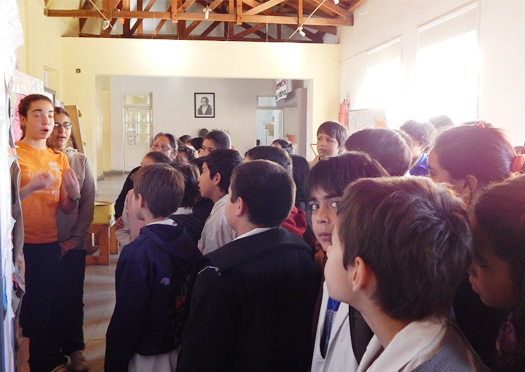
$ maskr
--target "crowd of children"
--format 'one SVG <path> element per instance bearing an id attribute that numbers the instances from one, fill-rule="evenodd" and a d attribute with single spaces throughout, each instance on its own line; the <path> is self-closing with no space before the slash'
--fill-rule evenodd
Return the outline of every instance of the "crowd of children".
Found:
<path id="1" fill-rule="evenodd" d="M 525 176 L 518 176 L 525 164 L 525 156 L 512 147 L 501 130 L 486 122 L 473 122 L 455 126 L 445 117 L 436 117 L 427 122 L 407 121 L 398 131 L 386 128 L 364 129 L 349 136 L 344 125 L 329 120 L 317 130 L 317 156 L 309 165 L 285 139 L 250 149 L 243 158 L 232 146 L 228 133 L 216 130 L 204 134 L 200 140 L 160 132 L 154 139 L 149 153 L 127 179 L 118 200 L 118 233 L 122 248 L 116 270 L 116 304 L 107 333 L 105 371 L 419 371 L 525 371 Z M 27 294 L 22 306 L 21 327 L 30 340 L 30 370 L 66 372 L 66 355 L 70 357 L 69 370 L 83 371 L 88 368 L 78 337 L 61 341 L 54 329 L 65 315 L 55 316 L 51 302 L 65 287 L 59 274 L 72 251 L 81 249 L 84 240 L 74 238 L 72 223 L 87 225 L 83 198 L 89 193 L 92 202 L 92 177 L 70 157 L 72 175 L 65 154 L 73 153 L 65 147 L 72 126 L 59 109 L 54 115 L 50 102 L 43 96 L 28 97 L 19 108 L 26 137 L 18 144 L 22 179 L 20 192 L 24 215 Z M 47 211 L 61 209 L 58 220 L 46 221 L 35 219 Z M 75 211 L 67 228 L 59 224 L 63 214 Z M 52 138 L 54 151 L 45 145 L 54 125 L 57 133 Z M 39 156 L 48 160 L 48 166 L 37 162 Z M 46 225 L 58 223 L 59 231 Z"/>

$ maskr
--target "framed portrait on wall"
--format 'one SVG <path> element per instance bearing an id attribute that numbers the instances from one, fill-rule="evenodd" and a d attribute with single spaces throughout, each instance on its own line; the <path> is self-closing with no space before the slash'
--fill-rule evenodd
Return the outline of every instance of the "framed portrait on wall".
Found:
<path id="1" fill-rule="evenodd" d="M 194 93 L 194 112 L 195 118 L 215 118 L 215 93 Z"/>

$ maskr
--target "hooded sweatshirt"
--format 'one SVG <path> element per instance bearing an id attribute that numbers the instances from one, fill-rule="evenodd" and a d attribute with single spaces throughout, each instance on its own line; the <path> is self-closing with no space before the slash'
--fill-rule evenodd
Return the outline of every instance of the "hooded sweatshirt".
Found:
<path id="1" fill-rule="evenodd" d="M 290 232 L 300 237 L 302 237 L 306 230 L 306 213 L 302 210 L 299 209 L 294 205 L 290 214 L 287 218 L 282 224 L 281 226 Z"/>
<path id="2" fill-rule="evenodd" d="M 183 288 L 193 262 L 202 255 L 199 250 L 182 225 L 175 226 L 164 221 L 143 227 L 138 238 L 124 247 L 118 261 L 116 271 L 116 306 L 107 331 L 105 371 L 127 371 L 129 362 L 135 353 L 146 356 L 164 354 L 173 351 L 180 342 L 175 328 L 179 319 L 175 303 L 183 297 Z"/>

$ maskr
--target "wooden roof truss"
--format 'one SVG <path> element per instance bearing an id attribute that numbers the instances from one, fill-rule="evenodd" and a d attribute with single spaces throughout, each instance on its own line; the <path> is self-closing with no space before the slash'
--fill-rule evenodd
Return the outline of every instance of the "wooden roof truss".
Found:
<path id="1" fill-rule="evenodd" d="M 67 17 L 78 18 L 79 36 L 84 37 L 164 38 L 169 39 L 194 40 L 266 41 L 279 42 L 291 40 L 298 42 L 307 42 L 322 43 L 324 34 L 336 35 L 338 26 L 353 26 L 353 11 L 366 0 L 270 0 L 266 1 L 256 0 L 101 0 L 81 0 L 77 10 L 52 9 L 53 1 L 45 0 L 45 15 L 49 17 Z M 102 19 L 102 26 L 99 33 L 88 32 L 83 31 L 88 19 Z M 145 19 L 154 20 L 154 27 L 146 31 L 144 24 Z M 168 22 L 176 23 L 176 27 L 170 27 L 177 32 L 166 32 Z M 165 11 L 153 11 L 154 6 L 158 8 L 164 6 Z"/>

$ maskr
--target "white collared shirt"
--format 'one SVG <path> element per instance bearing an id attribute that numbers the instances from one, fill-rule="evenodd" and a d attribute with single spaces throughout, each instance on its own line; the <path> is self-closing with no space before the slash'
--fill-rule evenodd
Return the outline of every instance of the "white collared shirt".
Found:
<path id="1" fill-rule="evenodd" d="M 214 251 L 236 238 L 236 233 L 227 223 L 225 215 L 225 206 L 229 197 L 228 193 L 215 203 L 205 224 L 202 233 L 201 238 L 197 244 L 203 255 Z"/>
<path id="2" fill-rule="evenodd" d="M 254 235 L 276 228 L 274 227 L 268 227 L 264 228 L 256 228 L 245 233 L 235 238 L 234 240 L 236 240 Z"/>

